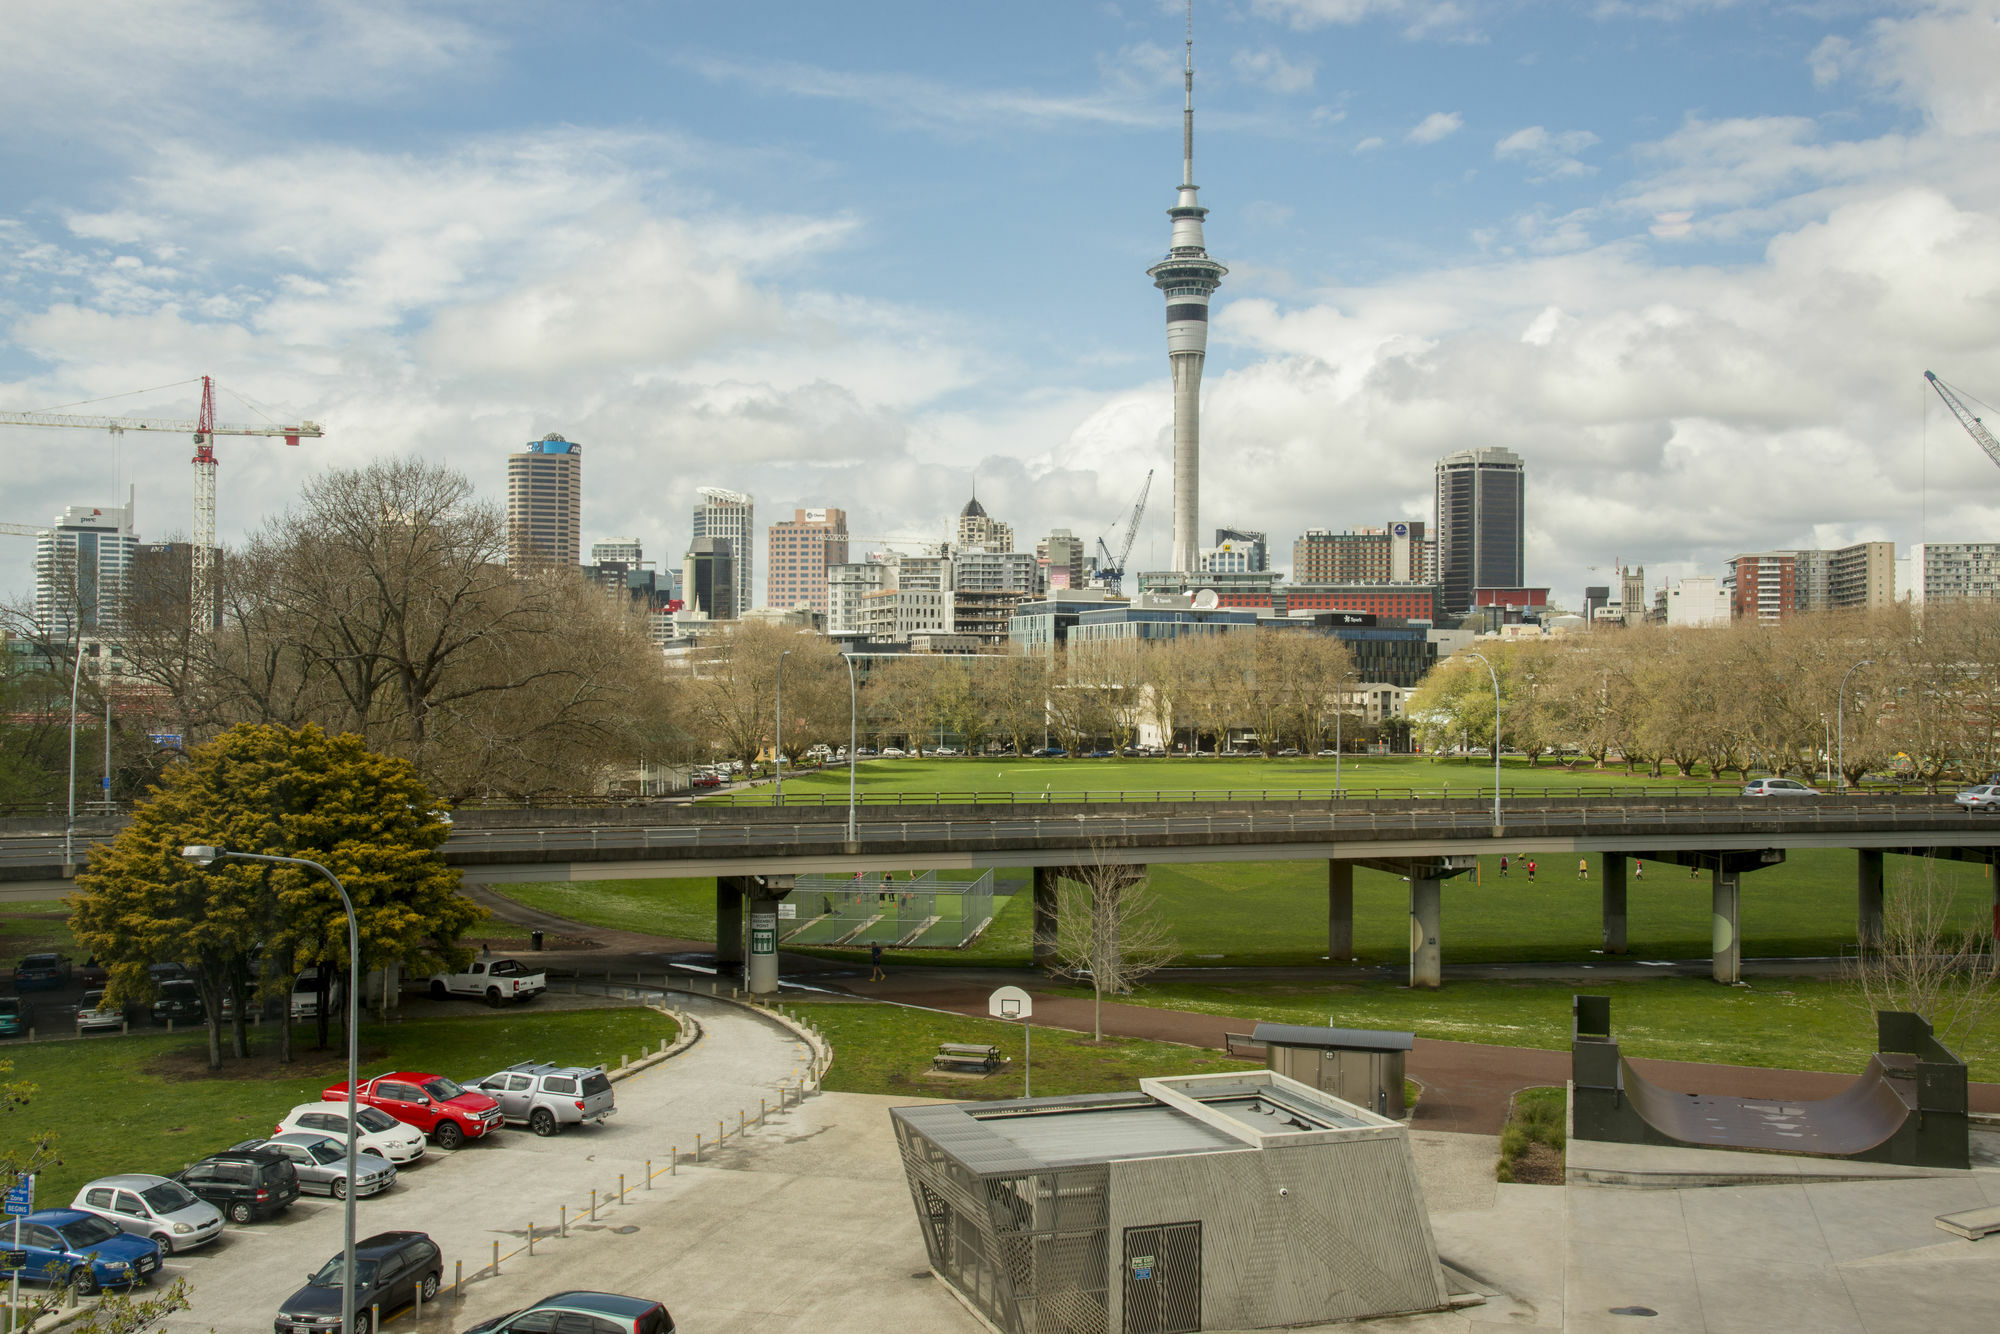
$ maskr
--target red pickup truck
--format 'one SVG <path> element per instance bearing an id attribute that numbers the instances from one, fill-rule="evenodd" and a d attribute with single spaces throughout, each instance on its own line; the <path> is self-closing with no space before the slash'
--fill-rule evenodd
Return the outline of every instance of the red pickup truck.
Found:
<path id="1" fill-rule="evenodd" d="M 457 1149 L 467 1138 L 481 1138 L 501 1125 L 501 1111 L 496 1100 L 480 1092 L 466 1090 L 447 1078 L 425 1073 L 393 1072 L 362 1081 L 356 1092 L 357 1103 L 374 1107 L 428 1134 L 442 1150 Z M 348 1095 L 346 1082 L 323 1089 L 322 1101 L 345 1103 Z"/>

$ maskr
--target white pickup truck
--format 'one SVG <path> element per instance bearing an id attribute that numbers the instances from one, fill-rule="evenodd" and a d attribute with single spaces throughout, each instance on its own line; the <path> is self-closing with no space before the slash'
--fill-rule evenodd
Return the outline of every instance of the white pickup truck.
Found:
<path id="1" fill-rule="evenodd" d="M 432 975 L 429 987 L 432 998 L 443 999 L 451 995 L 483 997 L 489 1005 L 497 1006 L 508 1000 L 526 1001 L 546 990 L 545 975 L 540 972 L 530 972 L 517 960 L 506 958 L 474 960 L 467 969 L 458 973 Z"/>

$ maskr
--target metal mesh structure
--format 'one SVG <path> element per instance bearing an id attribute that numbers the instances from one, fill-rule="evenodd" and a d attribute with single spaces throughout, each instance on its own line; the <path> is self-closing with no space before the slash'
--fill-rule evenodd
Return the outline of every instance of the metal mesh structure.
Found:
<path id="1" fill-rule="evenodd" d="M 971 881 L 942 881 L 934 870 L 909 878 L 859 877 L 806 874 L 798 876 L 790 901 L 798 906 L 799 924 L 783 938 L 786 944 L 800 945 L 879 945 L 909 948 L 958 948 L 972 941 L 993 917 L 994 877 L 990 870 Z"/>

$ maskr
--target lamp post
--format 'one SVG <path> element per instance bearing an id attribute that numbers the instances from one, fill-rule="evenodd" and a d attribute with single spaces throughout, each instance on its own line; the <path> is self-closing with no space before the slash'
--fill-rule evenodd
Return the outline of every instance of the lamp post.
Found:
<path id="1" fill-rule="evenodd" d="M 1349 672 L 1341 676 L 1336 684 L 1336 786 L 1335 795 L 1337 800 L 1342 794 L 1342 726 L 1344 711 L 1344 697 L 1343 688 L 1346 682 L 1354 677 L 1357 673 Z"/>
<path id="2" fill-rule="evenodd" d="M 1837 736 L 1840 785 L 1844 790 L 1848 785 L 1844 764 L 1844 697 L 1848 681 L 1854 673 L 1862 667 L 1875 664 L 1873 659 L 1858 660 L 1843 677 L 1837 702 Z"/>
<path id="3" fill-rule="evenodd" d="M 240 860 L 308 868 L 325 878 L 337 893 L 347 918 L 349 966 L 346 1027 L 347 1031 L 346 1169 L 347 1187 L 344 1197 L 341 1319 L 340 1334 L 355 1334 L 355 1189 L 358 1153 L 357 1113 L 359 985 L 358 919 L 344 884 L 325 866 L 309 859 L 233 851 L 213 846 L 186 846 L 181 856 L 203 868 L 225 860 Z"/>
<path id="4" fill-rule="evenodd" d="M 774 805 L 782 807 L 783 783 L 782 727 L 782 677 L 785 659 L 790 656 L 791 651 L 787 650 L 780 653 L 777 670 L 775 739 L 774 744 L 774 770 L 776 774 Z"/>
<path id="5" fill-rule="evenodd" d="M 75 641 L 72 691 L 69 714 L 68 761 L 68 806 L 65 830 L 64 861 L 64 873 L 66 877 L 74 875 L 73 837 L 75 818 L 76 724 L 82 655 L 80 633 Z"/>
<path id="6" fill-rule="evenodd" d="M 857 842 L 856 805 L 856 782 L 858 698 L 858 690 L 853 658 L 850 654 L 843 652 L 841 657 L 850 681 L 850 742 L 848 748 L 850 781 L 846 841 L 851 844 Z"/>
<path id="7" fill-rule="evenodd" d="M 1489 659 L 1475 651 L 1467 651 L 1467 656 L 1480 660 L 1487 668 L 1494 689 L 1495 712 L 1492 745 L 1495 789 L 1493 811 L 1493 823 L 1497 830 L 1501 825 L 1501 804 L 1500 781 L 1501 695 L 1496 671 Z"/>

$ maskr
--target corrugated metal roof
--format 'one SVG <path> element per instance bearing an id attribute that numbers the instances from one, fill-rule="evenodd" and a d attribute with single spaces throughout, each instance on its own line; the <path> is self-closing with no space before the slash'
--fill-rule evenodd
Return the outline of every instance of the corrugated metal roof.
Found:
<path id="1" fill-rule="evenodd" d="M 1379 1030 L 1364 1030 L 1298 1025 L 1258 1023 L 1253 1031 L 1253 1041 L 1270 1045 L 1368 1051 L 1408 1051 L 1413 1049 L 1414 1033 Z"/>
<path id="2" fill-rule="evenodd" d="M 1119 1159 L 1244 1148 L 1244 1143 L 1171 1107 L 1155 1104 L 1141 1107 L 1054 1110 L 1038 1114 L 1005 1116 L 982 1120 L 985 1128 L 1015 1144 L 1024 1152 L 1054 1167 Z"/>

